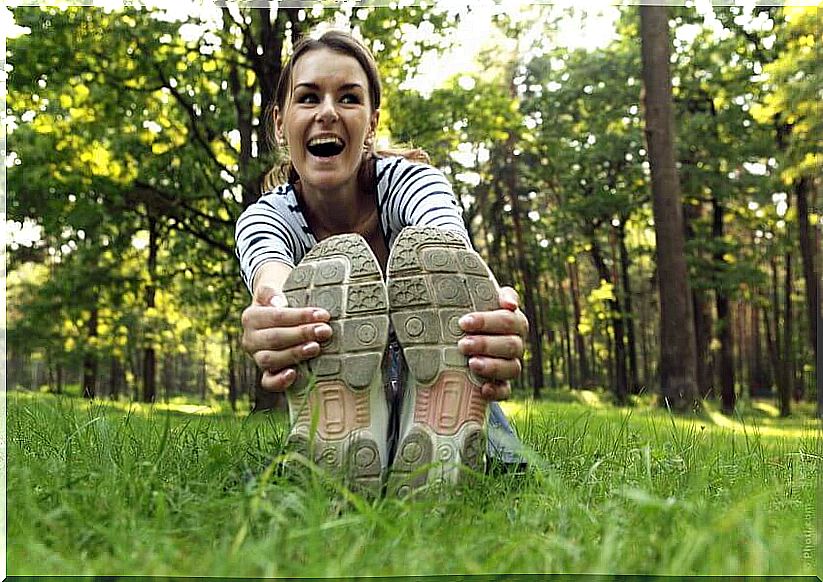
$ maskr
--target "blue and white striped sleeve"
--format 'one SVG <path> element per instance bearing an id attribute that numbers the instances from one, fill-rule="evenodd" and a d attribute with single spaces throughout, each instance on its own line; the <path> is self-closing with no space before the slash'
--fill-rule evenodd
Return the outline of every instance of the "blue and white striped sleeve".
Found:
<path id="1" fill-rule="evenodd" d="M 250 292 L 253 292 L 252 284 L 259 269 L 266 262 L 275 261 L 294 267 L 296 262 L 295 258 L 298 253 L 299 242 L 290 222 L 276 203 L 275 194 L 264 195 L 258 202 L 249 206 L 238 219 L 235 232 L 236 252 L 240 265 L 242 277 Z"/>
<path id="2" fill-rule="evenodd" d="M 401 158 L 396 158 L 383 165 L 378 172 L 378 190 L 381 194 L 381 205 L 388 218 L 389 223 L 397 229 L 407 226 L 431 226 L 458 232 L 470 243 L 463 218 L 462 210 L 455 197 L 451 184 L 441 171 L 429 165 L 411 162 Z"/>

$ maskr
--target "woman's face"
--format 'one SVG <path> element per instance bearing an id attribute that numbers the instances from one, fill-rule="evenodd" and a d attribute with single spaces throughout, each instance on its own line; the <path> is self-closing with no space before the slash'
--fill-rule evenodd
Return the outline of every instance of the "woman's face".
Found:
<path id="1" fill-rule="evenodd" d="M 357 172 L 362 159 L 364 141 L 374 133 L 380 111 L 373 111 L 370 104 L 368 80 L 364 71 L 355 58 L 323 48 L 309 51 L 298 58 L 293 67 L 291 89 L 283 111 L 275 108 L 275 127 L 279 141 L 285 139 L 290 149 L 290 156 L 295 169 L 300 178 L 304 193 L 333 193 L 356 189 Z"/>

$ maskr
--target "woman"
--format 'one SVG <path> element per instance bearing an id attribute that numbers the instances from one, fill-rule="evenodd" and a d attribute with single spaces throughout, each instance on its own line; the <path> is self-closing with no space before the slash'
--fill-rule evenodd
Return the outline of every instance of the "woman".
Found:
<path id="1" fill-rule="evenodd" d="M 300 284 L 301 269 L 332 268 L 341 260 L 347 279 L 333 284 L 350 294 L 358 277 L 379 281 L 376 292 L 385 294 L 381 274 L 391 270 L 390 253 L 405 226 L 427 226 L 437 231 L 423 231 L 422 245 L 428 245 L 426 232 L 448 232 L 438 252 L 471 253 L 463 220 L 449 183 L 441 173 L 425 163 L 425 154 L 419 150 L 374 152 L 374 137 L 380 114 L 381 86 L 372 54 L 347 32 L 329 30 L 317 39 L 306 37 L 297 44 L 281 75 L 271 116 L 276 144 L 289 148 L 289 159 L 281 173 L 286 181 L 248 208 L 237 222 L 236 241 L 243 277 L 254 298 L 243 314 L 243 345 L 263 371 L 262 388 L 287 392 L 293 424 L 291 440 L 320 442 L 318 458 L 339 469 L 350 462 L 360 465 L 353 475 L 362 485 L 379 483 L 395 451 L 409 451 L 418 445 L 406 440 L 413 421 L 407 418 L 425 387 L 388 392 L 376 388 L 383 380 L 378 368 L 362 388 L 346 377 L 339 362 L 327 363 L 330 347 L 346 324 L 355 325 L 353 313 L 332 313 L 311 302 L 319 291 Z M 463 357 L 463 378 L 474 378 L 478 389 L 465 388 L 465 394 L 479 393 L 486 402 L 504 399 L 511 393 L 508 381 L 518 375 L 528 323 L 517 307 L 518 297 L 512 288 L 502 288 L 493 308 L 466 314 L 458 321 L 462 337 L 456 345 Z M 378 329 L 371 351 L 356 360 L 386 354 L 382 367 L 395 387 L 400 380 L 400 353 L 388 324 L 389 297 L 383 294 L 385 307 L 370 314 L 369 325 Z M 454 460 L 466 462 L 466 435 L 432 436 L 427 457 L 405 468 L 407 477 L 433 456 L 432 446 L 453 446 L 449 439 L 459 440 Z M 367 422 L 345 421 L 336 435 L 328 405 L 339 415 L 348 415 L 364 392 L 369 394 Z M 336 370 L 326 383 L 317 381 L 319 397 L 305 393 L 306 370 L 325 362 Z M 345 261 L 344 248 L 366 253 L 369 259 L 356 268 Z M 299 409 L 325 402 L 315 421 Z M 423 475 L 422 482 L 437 480 L 432 472 Z M 492 408 L 495 418 L 502 418 L 498 408 Z M 435 348 L 452 349 L 441 341 Z M 328 259 L 336 253 L 343 258 Z"/>

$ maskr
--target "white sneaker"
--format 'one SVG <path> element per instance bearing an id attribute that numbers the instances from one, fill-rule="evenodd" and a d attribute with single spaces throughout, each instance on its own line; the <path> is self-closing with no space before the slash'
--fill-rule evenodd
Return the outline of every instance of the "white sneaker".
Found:
<path id="1" fill-rule="evenodd" d="M 469 370 L 467 358 L 458 351 L 457 342 L 464 335 L 457 321 L 468 312 L 499 309 L 498 287 L 485 262 L 458 234 L 430 227 L 408 227 L 402 231 L 390 253 L 387 283 L 392 323 L 408 367 L 407 381 L 404 391 L 397 446 L 388 482 L 390 492 L 402 496 L 425 485 L 456 482 L 461 474 L 461 464 L 482 472 L 485 460 L 484 428 L 488 402 L 481 394 L 482 380 Z"/>
<path id="2" fill-rule="evenodd" d="M 379 492 L 388 460 L 387 439 L 389 412 L 383 385 L 382 364 L 388 338 L 389 320 L 386 290 L 379 265 L 366 241 L 357 234 L 344 234 L 323 240 L 311 250 L 291 273 L 284 286 L 284 292 L 291 307 L 321 307 L 331 314 L 332 338 L 321 345 L 321 354 L 300 366 L 302 379 L 287 391 L 291 427 L 287 446 L 335 473 L 345 475 L 352 485 Z"/>

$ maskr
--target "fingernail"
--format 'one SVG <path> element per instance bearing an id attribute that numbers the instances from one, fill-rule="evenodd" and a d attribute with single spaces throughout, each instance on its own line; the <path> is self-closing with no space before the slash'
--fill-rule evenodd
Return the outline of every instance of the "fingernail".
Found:
<path id="1" fill-rule="evenodd" d="M 332 334 L 332 329 L 329 325 L 323 324 L 319 324 L 314 329 L 314 334 L 316 339 L 320 341 L 324 341 L 330 338 Z"/>
<path id="2" fill-rule="evenodd" d="M 319 351 L 320 347 L 318 343 L 314 342 L 310 342 L 303 346 L 302 351 L 303 355 L 312 356 L 316 355 Z"/>
<path id="3" fill-rule="evenodd" d="M 288 303 L 287 299 L 282 295 L 276 294 L 271 298 L 270 303 L 273 307 L 287 307 Z"/>
<path id="4" fill-rule="evenodd" d="M 324 322 L 330 320 L 330 314 L 326 310 L 318 309 L 312 313 L 314 321 L 322 321 Z"/>
<path id="5" fill-rule="evenodd" d="M 477 319 L 474 315 L 467 314 L 459 319 L 458 324 L 462 327 L 472 327 L 477 324 Z"/>
<path id="6" fill-rule="evenodd" d="M 482 359 L 475 357 L 471 357 L 468 362 L 469 366 L 474 372 L 479 374 L 483 372 L 485 367 Z"/>
<path id="7" fill-rule="evenodd" d="M 458 341 L 458 347 L 462 352 L 472 351 L 475 347 L 476 343 L 474 339 L 470 338 L 463 338 Z"/>

